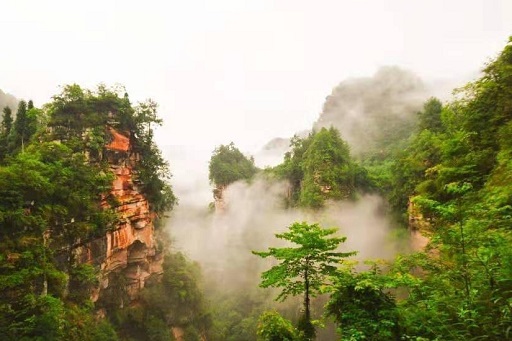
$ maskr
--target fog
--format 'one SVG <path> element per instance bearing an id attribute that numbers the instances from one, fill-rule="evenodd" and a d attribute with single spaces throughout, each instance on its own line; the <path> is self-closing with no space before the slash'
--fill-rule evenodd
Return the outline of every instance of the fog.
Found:
<path id="1" fill-rule="evenodd" d="M 33 99 L 37 107 L 49 101 L 63 85 L 76 83 L 85 88 L 93 88 L 99 83 L 124 85 L 133 103 L 149 97 L 159 103 L 159 115 L 163 120 L 163 127 L 155 129 L 155 140 L 163 149 L 173 174 L 172 185 L 180 203 L 170 214 L 165 227 L 172 239 L 173 249 L 182 251 L 201 265 L 206 286 L 234 290 L 257 288 L 260 274 L 272 264 L 251 254 L 251 250 L 264 250 L 281 242 L 273 236 L 295 221 L 317 222 L 326 227 L 339 227 L 339 234 L 348 237 L 342 251 L 359 251 L 355 259 L 388 258 L 407 249 L 408 242 L 386 214 L 386 203 L 381 197 L 366 195 L 349 202 L 331 202 L 318 212 L 283 208 L 283 198 L 287 184 L 257 178 L 251 183 L 234 183 L 225 190 L 226 210 L 212 213 L 207 207 L 213 201 L 212 186 L 208 180 L 208 161 L 215 146 L 233 141 L 244 153 L 253 155 L 260 168 L 280 164 L 293 135 L 305 136 L 313 129 L 332 126 L 338 128 L 356 157 L 378 150 L 386 144 L 392 134 L 408 134 L 424 101 L 431 96 L 447 99 L 451 90 L 474 78 L 485 62 L 501 51 L 512 31 L 512 0 L 353 1 L 343 0 L 273 0 L 239 1 L 235 0 L 122 2 L 91 0 L 87 2 L 2 0 L 0 27 L 4 49 L 0 57 L 0 105 L 15 104 L 15 99 L 3 93 L 11 93 L 18 99 Z"/>
<path id="2" fill-rule="evenodd" d="M 0 113 L 3 109 L 3 108 L 7 106 L 10 107 L 13 113 L 14 117 L 16 112 L 18 102 L 16 98 L 12 95 L 7 93 L 4 93 L 0 88 Z M 0 114 L 0 121 L 2 121 L 3 115 L 4 114 Z"/>
<path id="3" fill-rule="evenodd" d="M 450 100 L 452 90 L 465 84 L 469 79 L 460 78 L 431 81 L 424 81 L 413 72 L 396 66 L 386 66 L 378 69 L 375 74 L 369 77 L 356 77 L 343 80 L 326 97 L 318 116 L 312 124 L 311 129 L 317 130 L 323 127 L 328 128 L 332 126 L 339 130 L 343 139 L 349 143 L 352 155 L 356 156 L 383 148 L 390 138 L 406 137 L 417 121 L 417 112 L 421 110 L 424 102 L 430 97 L 434 96 L 444 101 Z M 254 153 L 257 164 L 261 167 L 274 166 L 282 162 L 284 153 L 289 150 L 291 136 L 286 137 L 277 137 L 269 141 L 259 150 Z M 300 137 L 306 137 L 311 130 L 303 130 L 295 134 Z"/>
<path id="4" fill-rule="evenodd" d="M 174 165 L 182 169 L 188 163 L 188 174 L 176 173 L 176 177 L 182 177 L 183 182 L 176 179 L 175 191 L 181 202 L 173 211 L 167 223 L 168 230 L 173 240 L 173 249 L 186 253 L 191 259 L 200 262 L 207 286 L 221 287 L 225 290 L 253 289 L 257 287 L 261 272 L 269 268 L 270 262 L 251 254 L 252 250 L 262 251 L 272 246 L 282 246 L 283 242 L 274 236 L 295 221 L 317 222 L 326 227 L 339 227 L 338 235 L 347 237 L 347 242 L 341 245 L 340 251 L 359 251 L 355 259 L 382 258 L 390 258 L 400 249 L 406 248 L 407 242 L 396 237 L 391 223 L 385 214 L 384 201 L 377 196 L 366 195 L 353 202 L 328 202 L 325 208 L 317 212 L 284 208 L 284 198 L 288 184 L 258 177 L 250 183 L 240 182 L 229 185 L 224 193 L 225 210 L 213 212 L 208 211 L 208 204 L 213 201 L 212 188 L 208 183 L 206 172 L 194 172 L 199 168 L 194 164 L 195 160 L 189 158 Z M 184 151 L 169 150 L 169 157 L 175 157 Z"/>
<path id="5" fill-rule="evenodd" d="M 168 230 L 174 241 L 174 249 L 185 252 L 191 259 L 201 263 L 207 286 L 235 290 L 257 288 L 261 272 L 269 268 L 270 263 L 252 254 L 251 250 L 264 250 L 269 247 L 282 245 L 282 241 L 274 237 L 295 221 L 305 221 L 309 223 L 319 223 L 323 226 L 339 228 L 338 235 L 347 237 L 347 241 L 341 247 L 341 251 L 357 251 L 357 260 L 393 257 L 397 252 L 407 250 L 408 243 L 405 231 L 395 228 L 386 213 L 386 202 L 377 195 L 363 195 L 354 201 L 328 202 L 322 210 L 316 211 L 288 208 L 283 207 L 288 184 L 267 179 L 261 176 L 250 183 L 238 182 L 227 187 L 224 194 L 225 210 L 210 212 L 208 206 L 213 201 L 212 186 L 208 181 L 208 161 L 215 145 L 209 149 L 186 146 L 175 146 L 166 150 L 174 173 L 173 185 L 181 203 L 173 211 L 167 225 Z M 342 138 L 348 142 L 354 155 L 382 146 L 382 142 L 392 134 L 408 134 L 424 101 L 430 96 L 428 87 L 415 73 L 396 67 L 382 67 L 371 77 L 353 78 L 341 81 L 326 98 L 323 108 L 317 119 L 311 125 L 311 129 L 333 126 L 340 130 Z M 256 164 L 261 167 L 277 165 L 283 161 L 284 153 L 289 150 L 290 138 L 276 136 L 254 155 Z M 303 130 L 295 134 L 302 137 L 306 136 L 310 130 Z"/>
<path id="6" fill-rule="evenodd" d="M 427 88 L 421 79 L 412 72 L 396 67 L 382 67 L 371 77 L 347 79 L 341 82 L 326 99 L 321 113 L 314 125 L 316 129 L 333 126 L 339 130 L 342 136 L 350 145 L 353 153 L 358 154 L 378 147 L 390 133 L 401 133 L 402 127 L 406 130 L 410 129 L 416 121 L 416 112 L 420 110 L 423 102 L 430 96 Z"/>

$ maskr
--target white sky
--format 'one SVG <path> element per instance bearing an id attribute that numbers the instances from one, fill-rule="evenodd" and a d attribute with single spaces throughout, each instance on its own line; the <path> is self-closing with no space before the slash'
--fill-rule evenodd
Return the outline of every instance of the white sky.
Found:
<path id="1" fill-rule="evenodd" d="M 348 77 L 372 75 L 379 66 L 393 64 L 415 71 L 424 79 L 460 79 L 472 74 L 503 48 L 512 32 L 512 0 L 350 0 L 325 1 L 321 0 L 245 0 L 115 1 L 103 0 L 73 1 L 0 0 L 0 27 L 2 46 L 0 56 L 0 88 L 20 98 L 33 99 L 37 105 L 47 102 L 63 84 L 74 83 L 91 88 L 100 82 L 125 85 L 133 102 L 150 97 L 160 103 L 160 114 L 165 120 L 165 127 L 159 130 L 157 137 L 160 144 L 180 145 L 211 150 L 218 144 L 233 141 L 245 151 L 255 151 L 273 137 L 286 136 L 310 127 L 320 112 L 324 99 L 338 83 Z"/>

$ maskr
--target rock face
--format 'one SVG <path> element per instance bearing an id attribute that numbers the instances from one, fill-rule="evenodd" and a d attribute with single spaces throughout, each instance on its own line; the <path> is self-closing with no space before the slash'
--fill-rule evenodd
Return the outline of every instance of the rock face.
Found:
<path id="1" fill-rule="evenodd" d="M 408 208 L 409 223 L 408 225 L 410 236 L 411 249 L 418 251 L 423 250 L 430 240 L 423 233 L 429 229 L 430 224 L 421 213 L 418 207 L 414 203 L 410 198 Z"/>
<path id="2" fill-rule="evenodd" d="M 215 189 L 214 188 L 213 193 L 215 208 L 215 212 L 220 212 L 218 213 L 224 212 L 226 208 L 226 204 L 224 198 L 224 192 L 226 188 L 226 186 L 217 185 Z"/>
<path id="3" fill-rule="evenodd" d="M 112 277 L 123 278 L 125 292 L 131 301 L 136 300 L 139 292 L 144 286 L 148 278 L 162 273 L 163 255 L 158 252 L 155 242 L 153 219 L 147 199 L 139 192 L 134 166 L 140 156 L 133 154 L 129 137 L 111 128 L 109 130 L 113 140 L 106 146 L 105 155 L 110 165 L 110 169 L 115 176 L 113 181 L 111 193 L 116 203 L 111 206 L 118 215 L 118 221 L 115 228 L 100 238 L 91 241 L 74 249 L 75 258 L 78 262 L 92 264 L 100 268 L 99 286 L 93 294 L 92 298 L 95 303 L 109 286 Z M 106 207 L 110 206 L 104 199 L 102 205 Z"/>

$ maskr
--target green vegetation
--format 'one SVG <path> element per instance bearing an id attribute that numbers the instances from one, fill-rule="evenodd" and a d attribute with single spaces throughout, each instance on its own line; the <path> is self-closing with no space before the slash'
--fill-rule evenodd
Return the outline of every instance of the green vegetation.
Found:
<path id="1" fill-rule="evenodd" d="M 161 214 L 171 209 L 176 202 L 176 198 L 168 184 L 170 173 L 168 167 L 153 139 L 153 133 L 152 126 L 163 123 L 156 115 L 157 104 L 150 99 L 134 107 L 130 103 L 129 98 L 122 88 L 112 90 L 101 84 L 96 91 L 84 90 L 75 84 L 64 87 L 62 93 L 53 97 L 53 101 L 47 106 L 50 117 L 48 125 L 51 129 L 51 133 L 47 138 L 60 140 L 76 152 L 87 152 L 91 162 L 101 163 L 105 161 L 104 145 L 110 141 L 110 134 L 107 128 L 109 126 L 129 136 L 133 155 L 136 159 L 135 166 L 142 191 L 148 199 L 152 210 L 156 213 Z"/>
<path id="2" fill-rule="evenodd" d="M 104 235 L 108 231 L 116 227 L 119 218 L 112 208 L 117 204 L 110 194 L 114 176 L 109 168 L 108 151 L 105 147 L 110 141 L 109 126 L 129 136 L 133 155 L 125 155 L 136 169 L 141 190 L 147 197 L 153 212 L 159 215 L 170 209 L 176 201 L 168 182 L 168 168 L 153 140 L 151 125 L 162 123 L 156 116 L 156 104 L 148 101 L 132 108 L 126 94 L 122 97 L 118 90 L 101 86 L 94 92 L 73 85 L 64 87 L 62 92 L 40 110 L 31 102 L 20 100 L 14 121 L 11 108 L 4 108 L 0 134 L 0 252 L 0 338 L 7 340 L 116 340 L 123 335 L 120 326 L 116 324 L 117 332 L 109 321 L 95 318 L 95 306 L 91 300 L 92 290 L 98 287 L 98 267 L 79 262 L 73 249 L 77 246 Z M 177 292 L 194 292 L 192 284 L 179 290 L 167 281 L 169 271 L 174 279 L 180 270 L 168 266 L 161 283 L 155 283 L 153 290 L 170 290 Z M 168 331 L 175 321 L 166 320 L 162 328 Z M 173 265 L 184 268 L 188 266 L 184 260 Z M 104 205 L 103 200 L 113 206 Z"/>
<path id="3" fill-rule="evenodd" d="M 112 212 L 100 208 L 100 194 L 109 190 L 112 178 L 98 168 L 87 166 L 82 155 L 75 154 L 64 145 L 49 142 L 27 146 L 26 151 L 8 159 L 8 165 L 0 167 L 0 259 L 0 334 L 7 339 L 31 339 L 39 337 L 43 340 L 68 340 L 78 339 L 73 335 L 85 335 L 83 328 L 90 328 L 90 333 L 82 339 L 93 340 L 89 335 L 111 334 L 111 328 L 103 324 L 97 324 L 94 320 L 87 285 L 91 271 L 75 265 L 73 254 L 67 247 L 74 244 L 78 238 L 88 238 L 99 235 L 112 226 L 114 219 Z M 83 324 L 75 324 L 74 319 L 81 320 Z M 68 258 L 64 263 L 57 259 Z"/>
<path id="4" fill-rule="evenodd" d="M 367 173 L 367 188 L 375 190 L 388 198 L 392 210 L 405 218 L 410 214 L 415 215 L 413 228 L 418 228 L 430 238 L 426 249 L 409 255 L 400 255 L 392 262 L 379 266 L 372 264 L 367 272 L 349 265 L 341 266 L 331 277 L 330 297 L 326 307 L 326 315 L 335 320 L 341 340 L 512 340 L 512 250 L 511 218 L 512 214 L 512 166 L 511 162 L 512 148 L 512 39 L 500 55 L 485 67 L 483 77 L 460 89 L 455 100 L 444 105 L 435 98 L 429 99 L 419 113 L 417 126 L 409 132 L 411 136 L 389 142 L 385 154 L 365 154 L 360 161 Z M 313 151 L 315 132 L 305 139 L 293 139 L 292 152 L 286 155 L 285 162 L 275 170 L 290 181 L 292 188 L 292 204 L 315 207 L 315 203 L 329 196 L 317 189 L 326 185 L 322 173 L 322 161 L 332 169 L 336 163 L 328 163 L 337 160 L 332 153 L 308 163 Z M 308 184 L 308 165 L 315 166 L 316 193 L 304 195 L 303 191 L 312 191 Z M 346 148 L 339 146 L 335 150 L 341 154 L 346 153 Z M 287 268 L 280 273 L 283 279 L 291 271 Z M 342 175 L 341 168 L 335 172 L 336 177 Z M 309 196 L 319 200 L 305 201 Z M 318 148 L 317 153 L 328 149 Z"/>
<path id="5" fill-rule="evenodd" d="M 376 263 L 371 263 L 369 271 L 355 270 L 355 263 L 344 263 L 332 279 L 334 285 L 328 289 L 331 293 L 330 298 L 325 307 L 327 316 L 334 319 L 341 340 L 396 340 L 400 338 L 398 315 L 395 299 L 389 290 L 395 288 L 403 281 L 397 280 L 388 275 L 384 275 Z"/>
<path id="6" fill-rule="evenodd" d="M 107 291 L 95 304 L 91 300 L 92 290 L 98 286 L 98 267 L 79 263 L 71 249 L 114 229 L 119 218 L 107 204 L 116 205 L 110 193 L 113 178 L 107 162 L 120 156 L 104 148 L 112 141 L 109 127 L 128 136 L 132 149 L 126 159 L 136 170 L 138 185 L 149 200 L 152 212 L 160 216 L 177 202 L 168 183 L 168 168 L 153 140 L 153 126 L 161 123 L 152 100 L 133 107 L 123 89 L 109 89 L 101 85 L 96 91 L 85 90 L 76 85 L 67 86 L 48 105 L 37 109 L 32 102 L 19 101 L 16 115 L 6 106 L 0 128 L 0 339 L 13 340 L 173 340 L 173 328 L 183 333 L 185 340 L 313 340 L 317 329 L 311 314 L 312 298 L 319 295 L 326 301 L 323 318 L 333 320 L 341 340 L 512 340 L 512 98 L 512 39 L 499 56 L 485 67 L 482 78 L 460 89 L 454 101 L 444 104 L 432 97 L 417 115 L 417 124 L 399 125 L 399 135 L 389 126 L 382 128 L 383 150 L 369 150 L 357 160 L 351 158 L 349 147 L 335 128 L 316 130 L 305 138 L 295 137 L 283 163 L 268 172 L 290 183 L 288 206 L 320 210 L 328 200 L 355 200 L 360 192 L 375 191 L 387 198 L 391 210 L 403 219 L 430 238 L 426 249 L 400 256 L 389 262 L 365 262 L 366 266 L 345 261 L 355 253 L 337 251 L 346 238 L 334 237 L 335 229 L 322 229 L 318 224 L 294 223 L 275 237 L 299 246 L 272 247 L 255 255 L 275 258 L 278 262 L 262 274 L 260 287 L 281 289 L 276 299 L 283 302 L 290 296 L 304 296 L 301 319 L 290 321 L 264 304 L 262 293 L 225 291 L 210 307 L 204 298 L 198 266 L 181 254 L 158 249 L 165 255 L 162 277 L 149 279 L 136 304 L 128 305 L 127 279 L 120 273 L 111 274 Z M 257 171 L 253 160 L 247 158 L 232 143 L 215 149 L 210 162 L 210 181 L 221 188 L 235 181 L 251 179 Z M 97 309 L 106 314 L 106 319 L 96 318 Z"/>
<path id="7" fill-rule="evenodd" d="M 218 187 L 225 187 L 230 184 L 239 180 L 249 180 L 256 174 L 257 170 L 252 157 L 250 159 L 243 155 L 238 148 L 237 149 L 232 141 L 229 145 L 221 145 L 215 149 L 210 160 L 209 167 L 209 176 L 210 182 L 214 184 Z"/>
<path id="8" fill-rule="evenodd" d="M 299 336 L 297 331 L 288 320 L 284 319 L 280 314 L 274 311 L 269 311 L 271 312 L 266 312 L 261 315 L 258 322 L 258 328 L 257 333 L 258 337 L 258 341 L 291 341 L 300 340 Z"/>
<path id="9" fill-rule="evenodd" d="M 268 252 L 252 252 L 262 258 L 273 257 L 281 262 L 262 274 L 261 287 L 278 287 L 283 289 L 276 299 L 282 301 L 290 295 L 294 296 L 304 294 L 303 313 L 298 328 L 301 332 L 305 340 L 313 340 L 315 335 L 315 330 L 311 320 L 311 314 L 310 310 L 311 298 L 317 295 L 325 284 L 328 276 L 333 275 L 336 269 L 336 265 L 341 259 L 356 254 L 352 252 L 343 253 L 335 251 L 346 238 L 336 237 L 328 237 L 336 232 L 336 229 L 325 229 L 316 224 L 308 224 L 304 222 L 290 225 L 287 232 L 276 234 L 276 237 L 299 245 L 298 247 L 269 248 Z"/>
<path id="10" fill-rule="evenodd" d="M 367 184 L 365 171 L 361 168 L 351 159 L 349 148 L 336 129 L 331 127 L 330 129 L 323 128 L 319 131 L 310 133 L 308 137 L 302 139 L 296 136 L 291 141 L 292 150 L 286 154 L 283 164 L 277 166 L 274 170 L 278 177 L 288 180 L 291 186 L 290 195 L 288 199 L 289 205 L 314 208 L 321 208 L 326 200 L 338 200 L 355 198 L 357 190 L 363 190 Z"/>
<path id="11" fill-rule="evenodd" d="M 110 303 L 109 308 L 112 323 L 116 326 L 122 340 L 155 341 L 153 340 L 166 341 L 174 340 L 171 328 L 178 328 L 184 332 L 185 340 L 198 340 L 203 336 L 207 336 L 211 323 L 211 318 L 207 311 L 202 291 L 198 285 L 200 278 L 198 265 L 187 260 L 182 253 L 166 253 L 164 260 L 163 268 L 164 272 L 162 278 L 149 283 L 141 292 L 141 297 L 136 306 L 120 309 L 119 305 L 125 293 L 119 293 L 118 300 Z M 114 298 L 117 295 L 109 295 Z"/>
<path id="12" fill-rule="evenodd" d="M 423 169 L 417 166 L 418 173 L 411 172 L 414 166 L 409 158 L 397 159 L 397 165 L 412 175 L 400 188 L 402 196 L 410 195 L 414 204 L 420 209 L 428 223 L 426 228 L 431 237 L 428 252 L 398 259 L 396 265 L 402 275 L 414 267 L 420 267 L 423 272 L 414 276 L 417 282 L 410 289 L 410 296 L 399 304 L 403 314 L 404 334 L 432 339 L 441 334 L 446 339 L 510 339 L 512 287 L 510 261 L 512 254 L 509 247 L 512 240 L 510 225 L 510 208 L 512 193 L 509 183 L 510 167 L 511 116 L 510 111 L 512 88 L 512 47 L 510 43 L 497 59 L 485 68 L 483 77 L 460 90 L 458 99 L 442 108 L 430 110 L 442 119 L 429 120 L 411 138 L 411 151 L 416 155 L 424 155 Z M 430 111 L 426 104 L 425 113 Z"/>
<path id="13" fill-rule="evenodd" d="M 426 251 L 408 256 L 401 256 L 391 265 L 389 274 L 395 278 L 408 278 L 408 282 L 400 284 L 401 290 L 406 289 L 407 295 L 395 301 L 401 338 L 415 339 L 474 340 L 480 339 L 505 340 L 511 339 L 512 312 L 510 306 L 512 301 L 511 234 L 510 226 L 512 189 L 510 185 L 511 171 L 510 162 L 511 142 L 512 48 L 510 43 L 499 56 L 485 68 L 483 77 L 459 90 L 458 97 L 451 103 L 444 105 L 434 99 L 428 100 L 419 116 L 419 125 L 407 142 L 407 147 L 392 156 L 381 169 L 390 173 L 382 178 L 389 180 L 388 185 L 381 189 L 396 210 L 406 215 L 409 199 L 422 215 L 422 229 L 431 239 Z"/>

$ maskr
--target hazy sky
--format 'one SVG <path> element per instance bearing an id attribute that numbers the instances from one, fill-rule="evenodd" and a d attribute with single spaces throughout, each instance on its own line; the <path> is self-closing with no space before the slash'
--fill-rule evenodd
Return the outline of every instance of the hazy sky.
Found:
<path id="1" fill-rule="evenodd" d="M 233 141 L 246 151 L 254 151 L 273 137 L 290 135 L 297 131 L 309 128 L 320 112 L 324 99 L 338 83 L 348 77 L 372 75 L 379 66 L 393 64 L 415 71 L 424 79 L 462 79 L 480 69 L 485 62 L 503 48 L 512 30 L 512 0 L 374 0 L 326 0 L 252 0 L 111 1 L 107 0 L 69 1 L 44 1 L 0 0 L 0 29 L 2 40 L 0 59 L 0 89 L 25 99 L 32 98 L 39 106 L 59 91 L 58 85 L 73 83 L 91 87 L 101 82 L 108 84 L 120 83 L 125 85 L 133 101 L 151 97 L 158 102 L 165 125 L 156 136 L 161 144 L 187 145 L 210 150 L 217 144 Z"/>

